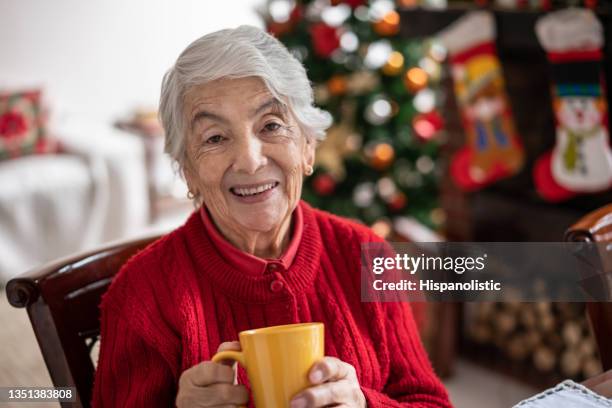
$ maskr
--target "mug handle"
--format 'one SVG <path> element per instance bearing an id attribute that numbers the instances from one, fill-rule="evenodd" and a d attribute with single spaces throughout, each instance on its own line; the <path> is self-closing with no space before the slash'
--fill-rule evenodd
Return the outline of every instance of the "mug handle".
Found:
<path id="1" fill-rule="evenodd" d="M 237 362 L 245 368 L 246 368 L 246 364 L 244 354 L 243 352 L 233 351 L 229 350 L 227 351 L 222 351 L 217 353 L 212 357 L 211 361 L 218 363 L 223 360 L 233 360 Z M 246 406 L 240 406 L 240 408 L 246 408 Z"/>

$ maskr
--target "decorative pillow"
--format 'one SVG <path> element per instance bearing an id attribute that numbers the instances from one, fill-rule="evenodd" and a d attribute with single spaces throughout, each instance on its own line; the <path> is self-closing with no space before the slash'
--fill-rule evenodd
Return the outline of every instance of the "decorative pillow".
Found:
<path id="1" fill-rule="evenodd" d="M 0 93 L 0 160 L 12 158 L 35 153 L 46 153 L 55 150 L 55 144 L 50 142 L 46 135 L 45 129 L 46 121 L 45 113 L 41 104 L 41 91 L 35 91 L 8 93 Z"/>

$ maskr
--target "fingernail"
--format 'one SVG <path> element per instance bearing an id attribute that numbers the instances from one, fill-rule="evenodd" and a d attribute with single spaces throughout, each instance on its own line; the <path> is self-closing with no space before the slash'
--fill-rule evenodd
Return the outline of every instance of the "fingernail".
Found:
<path id="1" fill-rule="evenodd" d="M 318 370 L 317 370 L 312 373 L 311 372 L 310 378 L 312 383 L 318 383 L 322 380 L 323 376 L 323 375 L 322 371 Z"/>
<path id="2" fill-rule="evenodd" d="M 306 401 L 306 399 L 302 397 L 299 397 L 291 401 L 290 407 L 293 408 L 305 408 L 307 404 Z"/>

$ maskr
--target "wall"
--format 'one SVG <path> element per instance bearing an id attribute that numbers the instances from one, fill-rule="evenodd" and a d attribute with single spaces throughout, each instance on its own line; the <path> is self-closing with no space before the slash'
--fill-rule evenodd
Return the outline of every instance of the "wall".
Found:
<path id="1" fill-rule="evenodd" d="M 45 89 L 54 121 L 68 120 L 75 115 L 109 123 L 137 106 L 157 106 L 162 75 L 191 41 L 208 32 L 241 24 L 262 25 L 253 8 L 266 0 L 224 0 L 220 2 L 208 0 L 183 0 L 176 2 L 157 0 L 101 0 L 97 1 L 67 0 L 40 1 L 34 0 L 0 0 L 0 90 L 22 87 L 41 86 Z"/>

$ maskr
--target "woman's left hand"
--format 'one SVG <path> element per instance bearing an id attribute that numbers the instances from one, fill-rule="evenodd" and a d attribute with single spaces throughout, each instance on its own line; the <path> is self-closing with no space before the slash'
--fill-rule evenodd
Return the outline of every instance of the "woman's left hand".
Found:
<path id="1" fill-rule="evenodd" d="M 309 379 L 313 385 L 294 397 L 291 402 L 291 408 L 308 408 L 332 406 L 350 408 L 365 408 L 367 405 L 353 366 L 334 357 L 325 357 L 313 365 L 309 373 Z"/>

